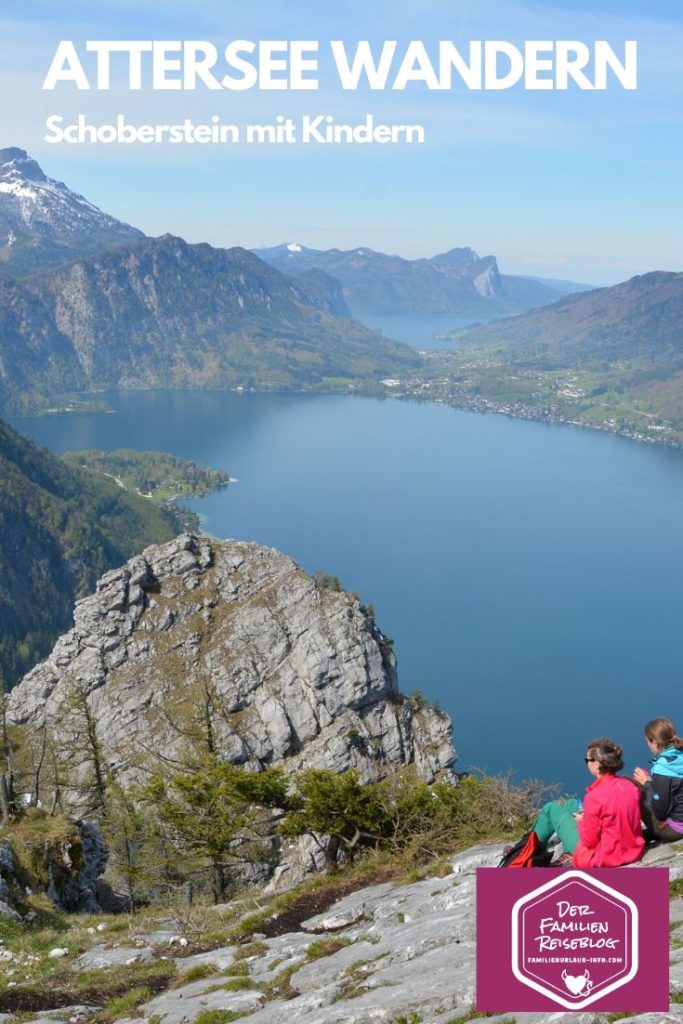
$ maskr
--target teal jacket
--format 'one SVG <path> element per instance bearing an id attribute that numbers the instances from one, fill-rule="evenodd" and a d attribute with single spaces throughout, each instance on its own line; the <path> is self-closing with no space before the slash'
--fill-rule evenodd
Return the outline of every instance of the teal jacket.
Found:
<path id="1" fill-rule="evenodd" d="M 683 823 L 683 750 L 672 745 L 660 753 L 653 761 L 651 772 L 651 794 L 653 811 L 658 820 L 664 821 L 668 819 Z"/>

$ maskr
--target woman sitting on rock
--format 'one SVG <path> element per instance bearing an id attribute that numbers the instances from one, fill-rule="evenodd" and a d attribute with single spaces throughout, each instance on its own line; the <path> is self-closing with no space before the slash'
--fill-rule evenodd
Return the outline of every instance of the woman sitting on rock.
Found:
<path id="1" fill-rule="evenodd" d="M 641 827 L 640 794 L 637 786 L 628 779 L 617 775 L 623 766 L 623 749 L 611 739 L 604 737 L 589 741 L 585 758 L 587 769 L 595 780 L 587 788 L 582 809 L 578 800 L 552 801 L 543 807 L 533 828 L 542 844 L 546 844 L 553 833 L 557 833 L 563 845 L 563 864 L 571 854 L 571 862 L 575 868 L 596 868 L 617 866 L 634 862 L 640 858 L 645 845 Z"/>
<path id="2" fill-rule="evenodd" d="M 641 766 L 634 769 L 633 778 L 643 791 L 641 810 L 646 827 L 646 835 L 649 840 L 672 842 L 683 839 L 683 739 L 677 735 L 673 722 L 664 716 L 648 721 L 644 730 L 646 742 L 653 756 L 650 775 Z"/>

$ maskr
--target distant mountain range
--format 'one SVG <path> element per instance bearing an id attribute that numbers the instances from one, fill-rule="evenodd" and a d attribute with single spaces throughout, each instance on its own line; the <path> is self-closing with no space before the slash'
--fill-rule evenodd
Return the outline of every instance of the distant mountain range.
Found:
<path id="1" fill-rule="evenodd" d="M 241 248 L 217 249 L 207 245 L 191 245 L 171 235 L 153 239 L 105 214 L 61 183 L 52 181 L 22 149 L 0 149 L 0 408 L 21 408 L 58 393 L 120 387 L 293 387 L 328 386 L 330 382 L 359 381 L 393 375 L 420 362 L 415 351 L 351 321 L 340 283 L 317 268 L 308 268 L 294 281 Z"/>
<path id="2" fill-rule="evenodd" d="M 255 249 L 255 254 L 282 272 L 296 277 L 313 269 L 322 271 L 340 282 L 348 306 L 353 316 L 376 315 L 414 315 L 447 314 L 504 316 L 552 303 L 569 291 L 588 290 L 590 286 L 563 281 L 557 282 L 500 274 L 495 256 L 481 257 L 470 248 L 457 248 L 430 258 L 409 260 L 363 247 L 347 251 L 337 249 L 319 250 L 308 248 L 297 243 L 289 243 L 270 248 Z"/>
<path id="3" fill-rule="evenodd" d="M 23 149 L 13 148 L 0 149 L 0 269 L 15 276 L 22 276 L 62 264 L 74 258 L 101 251 L 119 244 L 144 239 L 142 232 L 109 216 L 80 195 L 73 192 L 64 184 L 47 177 L 39 166 Z"/>
<path id="4" fill-rule="evenodd" d="M 94 473 L 67 466 L 60 459 L 21 436 L 0 419 L 0 645 L 0 671 L 9 686 L 42 657 L 47 655 L 56 637 L 70 626 L 74 601 L 91 591 L 99 574 L 118 565 L 149 544 L 167 541 L 182 529 L 173 515 Z"/>
<path id="5" fill-rule="evenodd" d="M 497 349 L 495 363 L 482 356 L 477 372 L 460 378 L 470 381 L 469 401 L 500 386 L 494 407 L 530 406 L 536 402 L 566 418 L 573 416 L 572 389 L 602 395 L 599 402 L 581 407 L 593 422 L 620 422 L 631 398 L 643 404 L 637 415 L 662 419 L 652 427 L 683 433 L 682 274 L 652 273 L 610 288 L 593 289 L 571 282 L 503 275 L 494 256 L 479 257 L 471 248 L 456 248 L 428 259 L 407 260 L 365 248 L 316 250 L 293 243 L 253 252 L 190 244 L 171 235 L 152 238 L 104 213 L 62 183 L 51 180 L 24 150 L 0 149 L 0 409 L 16 411 L 50 403 L 59 395 L 127 387 L 375 388 L 382 378 L 421 379 L 437 370 L 437 362 L 362 326 L 349 317 L 384 314 L 484 314 L 493 321 L 457 334 L 458 342 L 482 351 Z M 548 372 L 554 369 L 594 374 L 591 379 L 562 390 L 563 404 L 553 401 L 558 387 Z"/>

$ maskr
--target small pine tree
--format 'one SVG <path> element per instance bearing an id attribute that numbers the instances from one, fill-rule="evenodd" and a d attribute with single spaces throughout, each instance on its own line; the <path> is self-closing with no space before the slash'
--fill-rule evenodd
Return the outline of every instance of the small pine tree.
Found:
<path id="1" fill-rule="evenodd" d="M 270 768 L 258 773 L 248 771 L 238 765 L 221 763 L 213 752 L 206 754 L 201 764 L 170 773 L 160 770 L 154 773 L 142 792 L 144 798 L 174 846 L 185 859 L 208 869 L 214 902 L 222 902 L 234 886 L 237 869 L 241 863 L 263 858 L 268 853 L 269 809 L 288 807 L 286 777 L 281 769 Z"/>
<path id="2" fill-rule="evenodd" d="M 289 813 L 278 829 L 282 835 L 291 838 L 306 834 L 311 835 L 323 853 L 328 866 L 336 865 L 341 851 L 350 862 L 362 846 L 375 845 L 389 827 L 380 800 L 377 785 L 361 784 L 358 772 L 352 769 L 339 774 L 323 769 L 311 769 L 295 780 L 298 808 Z"/>
<path id="3" fill-rule="evenodd" d="M 164 889 L 173 887 L 183 880 L 181 873 L 173 869 L 174 858 L 154 816 L 140 801 L 140 794 L 136 787 L 126 790 L 118 781 L 110 780 L 107 792 L 106 811 L 100 823 L 100 828 L 109 853 L 108 872 L 113 886 L 124 894 L 128 902 L 128 909 L 131 914 L 142 904 L 164 895 Z"/>
<path id="4" fill-rule="evenodd" d="M 76 804 L 82 817 L 101 818 L 106 811 L 108 769 L 95 715 L 91 706 L 87 689 L 79 680 L 73 679 L 68 686 L 52 729 L 54 791 L 55 795 L 55 806 L 61 806 L 63 792 L 69 791 L 69 804 Z"/>

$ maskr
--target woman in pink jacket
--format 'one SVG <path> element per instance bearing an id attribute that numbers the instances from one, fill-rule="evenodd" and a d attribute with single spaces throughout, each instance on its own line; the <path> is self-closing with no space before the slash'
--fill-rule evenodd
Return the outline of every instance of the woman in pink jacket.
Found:
<path id="1" fill-rule="evenodd" d="M 571 853 L 573 866 L 577 868 L 596 868 L 617 866 L 634 862 L 640 858 L 645 845 L 641 826 L 639 789 L 632 781 L 616 774 L 623 768 L 623 749 L 609 738 L 602 737 L 588 742 L 585 760 L 587 768 L 595 780 L 587 789 L 582 808 L 576 800 L 562 802 L 554 801 L 544 806 L 533 828 L 541 843 L 545 844 L 554 831 L 562 841 L 565 855 Z"/>

